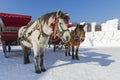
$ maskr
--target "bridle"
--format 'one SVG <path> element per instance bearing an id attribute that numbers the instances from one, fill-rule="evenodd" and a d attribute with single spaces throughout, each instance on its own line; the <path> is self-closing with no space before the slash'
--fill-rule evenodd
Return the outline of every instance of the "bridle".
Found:
<path id="1" fill-rule="evenodd" d="M 58 21 L 60 17 L 53 16 L 55 17 L 53 17 L 54 19 L 53 24 L 52 22 L 50 26 L 53 30 L 54 39 L 56 39 L 56 34 L 59 33 L 60 35 L 61 38 L 65 32 L 68 31 L 69 31 L 69 29 L 65 29 L 65 31 L 63 28 L 59 22 L 60 21 Z M 68 19 L 64 19 L 65 24 L 68 24 Z M 62 31 L 61 32 L 58 28 L 58 22 L 60 24 L 59 27 L 60 27 Z"/>
<path id="2" fill-rule="evenodd" d="M 73 35 L 75 40 L 76 40 L 80 41 L 80 37 L 78 33 L 78 28 L 76 27 L 75 31 L 74 29 L 74 34 Z"/>
<path id="3" fill-rule="evenodd" d="M 63 32 L 58 32 L 62 35 L 59 36 L 63 36 L 63 34 L 67 31 L 69 31 L 69 29 L 64 30 L 60 24 L 60 27 L 62 31 Z"/>

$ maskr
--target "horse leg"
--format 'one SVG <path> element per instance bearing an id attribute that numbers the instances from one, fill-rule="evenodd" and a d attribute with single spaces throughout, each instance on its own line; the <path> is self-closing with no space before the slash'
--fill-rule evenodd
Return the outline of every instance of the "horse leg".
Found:
<path id="1" fill-rule="evenodd" d="M 31 49 L 27 47 L 26 46 L 27 50 L 26 56 L 27 54 L 26 59 L 29 64 L 30 63 L 30 59 L 29 58 L 31 51 Z"/>
<path id="2" fill-rule="evenodd" d="M 44 54 L 41 54 L 40 57 L 40 63 L 41 71 L 45 72 L 46 70 L 44 66 Z"/>
<path id="3" fill-rule="evenodd" d="M 72 46 L 72 59 L 75 59 L 74 52 L 74 46 Z"/>
<path id="4" fill-rule="evenodd" d="M 41 71 L 38 65 L 39 54 L 38 56 L 38 54 L 34 56 L 34 63 L 35 71 L 36 73 L 40 73 Z"/>
<path id="5" fill-rule="evenodd" d="M 78 53 L 79 46 L 77 46 L 76 49 L 76 54 L 75 55 L 77 60 L 79 60 Z"/>
<path id="6" fill-rule="evenodd" d="M 40 73 L 41 71 L 38 64 L 39 55 L 39 51 L 37 45 L 33 45 L 34 57 L 34 63 L 35 71 L 36 73 Z"/>
<path id="7" fill-rule="evenodd" d="M 30 48 L 23 46 L 22 46 L 24 57 L 24 64 L 26 64 L 30 63 L 29 57 L 30 53 Z"/>
<path id="8" fill-rule="evenodd" d="M 65 46 L 65 56 L 67 56 L 68 48 L 69 47 Z"/>
<path id="9" fill-rule="evenodd" d="M 55 53 L 56 49 L 56 44 L 54 44 L 53 50 Z"/>
<path id="10" fill-rule="evenodd" d="M 40 63 L 41 71 L 44 71 L 42 72 L 46 71 L 45 67 L 44 66 L 44 56 L 45 48 L 40 48 Z"/>
<path id="11" fill-rule="evenodd" d="M 68 48 L 68 56 L 72 56 L 70 54 L 70 45 Z"/>

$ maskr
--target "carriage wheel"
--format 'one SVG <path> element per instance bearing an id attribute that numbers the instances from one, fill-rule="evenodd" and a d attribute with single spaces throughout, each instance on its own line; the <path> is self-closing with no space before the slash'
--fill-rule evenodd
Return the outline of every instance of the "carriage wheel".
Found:
<path id="1" fill-rule="evenodd" d="M 8 55 L 7 57 L 7 51 L 6 46 L 7 48 L 5 41 L 2 41 L 2 46 L 4 54 L 7 59 Z"/>

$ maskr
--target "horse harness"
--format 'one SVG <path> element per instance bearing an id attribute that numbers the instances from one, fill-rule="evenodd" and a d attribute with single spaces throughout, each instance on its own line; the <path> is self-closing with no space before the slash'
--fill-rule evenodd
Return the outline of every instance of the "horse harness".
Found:
<path id="1" fill-rule="evenodd" d="M 25 30 L 22 35 L 19 39 L 20 41 L 24 41 L 23 40 L 28 42 L 31 43 L 29 39 L 28 40 L 28 36 L 29 38 L 33 31 L 34 32 L 35 30 L 39 30 L 40 34 L 39 33 L 38 40 L 42 34 L 42 36 L 44 36 L 48 37 L 50 35 L 45 34 L 42 30 L 42 25 L 40 24 L 40 20 L 37 20 L 37 24 L 35 28 L 32 28 L 34 29 L 30 31 L 26 37 L 26 35 L 27 29 L 28 31 L 29 26 L 24 27 Z"/>
<path id="2" fill-rule="evenodd" d="M 72 36 L 74 40 L 80 41 L 80 37 L 77 32 L 79 30 L 75 30 L 71 32 Z"/>
<path id="3" fill-rule="evenodd" d="M 69 29 L 64 30 L 61 25 L 60 23 L 60 27 L 62 30 L 62 32 L 59 32 L 58 28 L 57 25 L 58 27 L 57 21 L 58 23 L 58 19 L 59 17 L 54 16 L 55 21 L 53 23 L 52 22 L 50 26 L 53 30 L 54 34 L 54 39 L 56 39 L 56 34 L 58 31 L 61 35 L 59 36 L 63 36 L 63 35 L 65 31 L 69 31 Z M 68 18 L 64 18 L 64 21 L 67 25 L 68 23 Z"/>
<path id="4" fill-rule="evenodd" d="M 28 38 L 32 33 L 33 32 L 36 30 L 39 30 L 40 34 L 39 33 L 38 40 L 39 40 L 41 35 L 46 37 L 50 36 L 50 35 L 45 34 L 42 29 L 41 20 L 42 19 L 38 19 L 37 22 L 37 24 L 35 28 L 33 28 L 33 30 L 29 32 L 27 36 L 26 37 L 27 28 L 28 30 L 29 26 L 24 27 L 25 31 L 24 30 L 23 34 L 19 39 L 20 41 L 24 41 L 23 40 L 28 42 L 31 43 L 29 39 Z M 59 31 L 57 27 L 58 18 L 55 16 L 54 15 L 54 19 L 55 19 L 53 23 L 51 23 L 50 27 L 51 27 L 54 33 L 54 39 L 56 39 L 56 37 L 55 36 L 58 31 Z M 70 31 L 68 29 L 64 30 L 60 24 L 60 28 L 62 29 L 63 33 L 60 32 L 61 34 L 62 37 L 65 31 Z M 66 24 L 67 24 L 67 23 L 66 22 Z"/>

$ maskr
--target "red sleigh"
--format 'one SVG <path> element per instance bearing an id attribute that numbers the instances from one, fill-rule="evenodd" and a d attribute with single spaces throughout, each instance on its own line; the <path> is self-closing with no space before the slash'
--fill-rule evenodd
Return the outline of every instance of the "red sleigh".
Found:
<path id="1" fill-rule="evenodd" d="M 19 44 L 18 41 L 18 31 L 21 26 L 24 26 L 28 24 L 29 21 L 30 23 L 31 17 L 31 16 L 16 14 L 2 13 L 0 13 L 0 18 L 3 24 L 2 25 L 0 28 L 0 32 L 1 30 L 0 34 L 2 43 L 3 52 L 5 53 L 5 57 L 7 57 L 7 52 L 10 52 L 11 50 L 11 45 L 18 45 Z"/>

